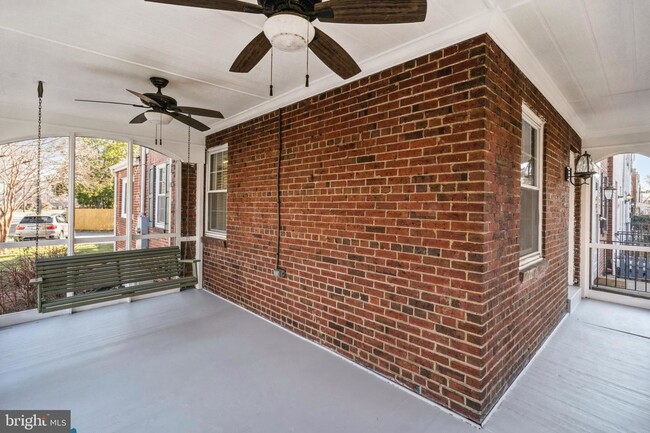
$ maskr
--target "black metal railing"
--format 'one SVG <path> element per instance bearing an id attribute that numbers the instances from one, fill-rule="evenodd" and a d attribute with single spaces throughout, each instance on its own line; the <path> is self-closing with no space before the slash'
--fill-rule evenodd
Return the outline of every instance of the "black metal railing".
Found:
<path id="1" fill-rule="evenodd" d="M 616 241 L 609 243 L 601 243 L 594 246 L 596 257 L 596 267 L 592 271 L 593 278 L 592 289 L 601 290 L 642 297 L 650 297 L 650 232 L 642 231 L 620 231 L 615 234 Z"/>

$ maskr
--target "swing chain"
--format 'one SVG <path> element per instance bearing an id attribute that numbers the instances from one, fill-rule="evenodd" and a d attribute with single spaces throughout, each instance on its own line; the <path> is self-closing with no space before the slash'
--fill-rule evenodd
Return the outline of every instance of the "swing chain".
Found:
<path id="1" fill-rule="evenodd" d="M 41 171 L 41 153 L 42 131 L 42 108 L 43 86 L 43 82 L 39 80 L 38 87 L 38 128 L 37 151 L 37 161 L 36 198 L 36 225 L 35 248 L 35 259 L 39 259 L 39 237 L 40 225 L 41 203 L 41 187 L 40 183 Z"/>
<path id="2" fill-rule="evenodd" d="M 190 204 L 189 190 L 190 188 L 190 173 L 191 167 L 190 163 L 191 143 L 191 127 L 188 126 L 187 143 L 187 156 L 186 185 L 186 189 L 185 193 L 186 197 L 186 203 L 185 212 L 188 212 Z M 189 241 L 186 240 L 184 248 L 184 258 L 188 260 L 188 255 Z M 185 218 L 186 222 L 185 224 L 186 228 L 186 237 L 189 237 L 189 218 Z"/>

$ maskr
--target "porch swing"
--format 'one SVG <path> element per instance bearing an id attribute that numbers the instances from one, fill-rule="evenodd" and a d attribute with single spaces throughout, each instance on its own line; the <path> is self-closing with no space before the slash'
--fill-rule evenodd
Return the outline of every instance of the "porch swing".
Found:
<path id="1" fill-rule="evenodd" d="M 44 313 L 84 306 L 167 290 L 194 287 L 197 283 L 197 259 L 181 259 L 181 250 L 180 246 L 120 251 L 73 256 L 43 258 L 39 257 L 39 222 L 37 218 L 36 228 L 35 259 L 35 278 L 29 282 L 37 286 L 37 305 L 39 313 Z M 39 80 L 38 89 L 38 120 L 36 205 L 37 215 L 41 212 L 40 181 L 42 136 L 41 136 L 43 83 Z M 192 264 L 192 276 L 183 276 L 185 264 Z M 188 127 L 188 170 L 190 157 L 190 133 Z M 188 254 L 189 242 L 185 242 L 185 258 Z M 186 182 L 189 190 L 189 174 Z M 189 194 L 186 202 L 189 208 Z"/>

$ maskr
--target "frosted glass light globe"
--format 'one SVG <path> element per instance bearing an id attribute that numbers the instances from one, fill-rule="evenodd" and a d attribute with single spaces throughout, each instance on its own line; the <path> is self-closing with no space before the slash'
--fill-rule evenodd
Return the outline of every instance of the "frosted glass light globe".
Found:
<path id="1" fill-rule="evenodd" d="M 272 46 L 283 51 L 295 51 L 306 47 L 313 39 L 315 34 L 315 30 L 312 24 L 306 18 L 290 13 L 280 13 L 272 16 L 265 21 L 263 28 L 264 32 L 269 41 L 271 42 Z"/>
<path id="2" fill-rule="evenodd" d="M 172 121 L 173 117 L 165 113 L 153 111 L 148 111 L 144 113 L 146 118 L 149 122 L 158 124 L 167 125 Z"/>

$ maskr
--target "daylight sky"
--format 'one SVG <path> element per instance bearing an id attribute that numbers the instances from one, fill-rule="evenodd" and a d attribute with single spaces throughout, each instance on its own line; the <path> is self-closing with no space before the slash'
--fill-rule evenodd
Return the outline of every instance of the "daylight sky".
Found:
<path id="1" fill-rule="evenodd" d="M 641 184 L 643 185 L 643 189 L 650 189 L 650 185 L 645 181 L 650 173 L 650 158 L 639 154 L 637 154 L 635 160 L 634 165 L 640 174 Z"/>

